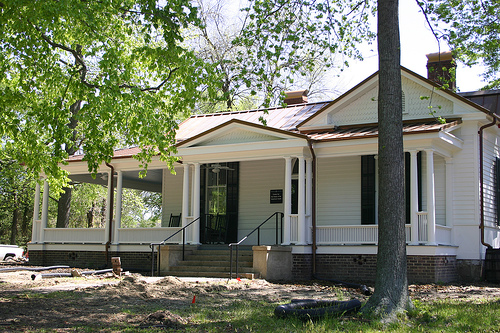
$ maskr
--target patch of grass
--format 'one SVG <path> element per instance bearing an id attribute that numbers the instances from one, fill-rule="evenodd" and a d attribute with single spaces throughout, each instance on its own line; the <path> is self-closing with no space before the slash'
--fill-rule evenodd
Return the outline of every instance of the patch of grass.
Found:
<path id="1" fill-rule="evenodd" d="M 370 321 L 358 315 L 343 317 L 332 316 L 320 320 L 303 322 L 295 318 L 279 319 L 274 316 L 274 308 L 278 305 L 255 301 L 241 300 L 236 300 L 229 305 L 219 307 L 215 306 L 197 305 L 182 311 L 177 314 L 190 318 L 190 323 L 183 328 L 188 332 L 196 332 L 200 331 L 209 332 L 271 332 L 275 333 L 286 332 L 309 332 L 313 333 L 330 332 L 434 332 L 500 332 L 500 299 L 492 300 L 463 301 L 457 300 L 444 300 L 433 302 L 421 303 L 416 301 L 416 309 L 397 322 L 389 324 L 383 324 L 377 321 Z"/>
<path id="2" fill-rule="evenodd" d="M 84 297 L 85 296 L 80 293 L 76 293 L 71 291 L 56 291 L 48 293 L 28 292 L 13 296 L 12 298 L 27 299 L 79 299 Z"/>

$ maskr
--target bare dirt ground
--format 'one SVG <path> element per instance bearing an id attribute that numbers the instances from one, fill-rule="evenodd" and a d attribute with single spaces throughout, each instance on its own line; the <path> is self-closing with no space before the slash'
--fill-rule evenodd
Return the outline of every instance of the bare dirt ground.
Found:
<path id="1" fill-rule="evenodd" d="M 0 332 L 22 332 L 39 329 L 59 332 L 78 331 L 78 327 L 90 327 L 96 330 L 115 331 L 117 323 L 139 328 L 157 326 L 175 328 L 189 323 L 189 318 L 183 318 L 170 312 L 169 309 L 179 309 L 192 307 L 193 297 L 196 304 L 210 304 L 221 307 L 237 300 L 255 300 L 273 303 L 284 303 L 293 299 L 309 299 L 313 298 L 346 300 L 356 298 L 362 301 L 368 298 L 356 290 L 336 286 L 330 283 L 312 282 L 285 284 L 270 283 L 263 280 L 181 279 L 173 277 L 149 277 L 133 274 L 118 277 L 110 273 L 80 277 L 68 277 L 32 278 L 33 275 L 62 272 L 70 272 L 69 268 L 38 272 L 21 270 L 13 271 L 4 271 L 10 266 L 0 266 Z M 411 298 L 424 301 L 448 298 L 471 300 L 479 298 L 500 298 L 500 285 L 410 285 Z M 144 314 L 144 308 L 157 310 Z"/>

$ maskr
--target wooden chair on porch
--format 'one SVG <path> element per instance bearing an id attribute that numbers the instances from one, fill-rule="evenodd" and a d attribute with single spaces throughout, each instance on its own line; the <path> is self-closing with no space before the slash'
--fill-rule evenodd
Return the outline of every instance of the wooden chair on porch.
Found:
<path id="1" fill-rule="evenodd" d="M 226 242 L 227 230 L 227 220 L 225 215 L 216 214 L 218 215 L 213 215 L 207 216 L 207 219 L 205 227 L 205 240 L 207 243 L 216 244 L 220 243 L 224 244 Z"/>
<path id="2" fill-rule="evenodd" d="M 174 215 L 172 214 L 171 213 L 169 222 L 168 227 L 180 227 L 181 221 L 181 214 L 177 215 Z"/>

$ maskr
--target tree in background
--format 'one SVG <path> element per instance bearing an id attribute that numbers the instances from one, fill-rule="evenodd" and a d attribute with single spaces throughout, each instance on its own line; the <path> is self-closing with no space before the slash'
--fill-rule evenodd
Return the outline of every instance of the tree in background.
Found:
<path id="1" fill-rule="evenodd" d="M 191 43 L 200 57 L 212 65 L 219 78 L 218 94 L 201 106 L 201 112 L 211 112 L 229 109 L 250 109 L 262 106 L 278 105 L 283 98 L 283 93 L 289 90 L 308 89 L 310 98 L 316 95 L 323 97 L 336 92 L 327 87 L 335 69 L 339 71 L 339 61 L 335 61 L 336 47 L 326 47 L 317 43 L 325 27 L 320 24 L 326 21 L 317 18 L 315 23 L 305 21 L 313 12 L 320 14 L 314 7 L 302 2 L 260 2 L 250 3 L 249 7 L 240 12 L 232 11 L 227 2 L 219 0 L 198 0 L 199 10 L 203 24 L 200 30 L 191 31 Z M 318 40 L 298 39 L 297 35 L 303 36 L 307 29 L 308 34 L 316 36 Z M 344 53 L 354 54 L 353 48 Z M 327 10 L 321 4 L 319 10 Z M 270 16 L 268 10 L 275 10 Z"/>
<path id="2" fill-rule="evenodd" d="M 0 243 L 5 244 L 13 244 L 24 245 L 30 240 L 31 232 L 33 208 L 33 193 L 35 186 L 35 179 L 25 171 L 24 167 L 14 160 L 0 160 Z"/>
<path id="3" fill-rule="evenodd" d="M 483 75 L 484 80 L 489 83 L 484 89 L 500 88 L 500 80 L 499 76 L 500 66 L 500 2 L 496 0 L 426 0 L 418 2 L 424 12 L 429 15 L 434 24 L 434 32 L 437 38 L 445 40 L 453 51 L 454 56 L 469 66 L 480 64 L 485 65 L 486 71 Z"/>

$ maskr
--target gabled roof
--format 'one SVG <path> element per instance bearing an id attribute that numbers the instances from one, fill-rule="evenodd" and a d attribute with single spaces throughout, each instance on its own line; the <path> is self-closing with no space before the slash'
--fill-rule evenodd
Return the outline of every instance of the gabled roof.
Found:
<path id="1" fill-rule="evenodd" d="M 373 80 L 378 80 L 378 71 L 377 71 L 355 86 L 334 100 L 330 102 L 321 110 L 313 114 L 308 118 L 297 124 L 298 128 L 302 127 L 313 119 L 321 115 L 323 111 L 332 109 L 330 108 L 336 105 L 351 97 L 359 90 L 364 86 L 368 84 L 373 84 Z M 484 113 L 489 114 L 490 110 L 481 105 L 477 104 L 472 100 L 464 97 L 450 90 L 446 89 L 442 89 L 441 85 L 434 82 L 402 66 L 401 65 L 401 70 L 406 73 L 413 77 L 426 83 L 437 89 L 445 94 L 462 102 L 471 106 L 477 110 Z"/>
<path id="2" fill-rule="evenodd" d="M 188 145 L 208 136 L 212 133 L 221 132 L 225 129 L 236 126 L 240 127 L 240 130 L 246 127 L 246 128 L 257 131 L 262 132 L 267 132 L 272 135 L 282 137 L 280 138 L 290 137 L 294 137 L 304 139 L 308 138 L 305 134 L 300 134 L 294 131 L 289 131 L 278 128 L 271 127 L 262 125 L 258 123 L 254 123 L 233 118 L 224 123 L 217 126 L 209 129 L 204 132 L 198 134 L 176 144 L 177 147 L 183 147 Z"/>

